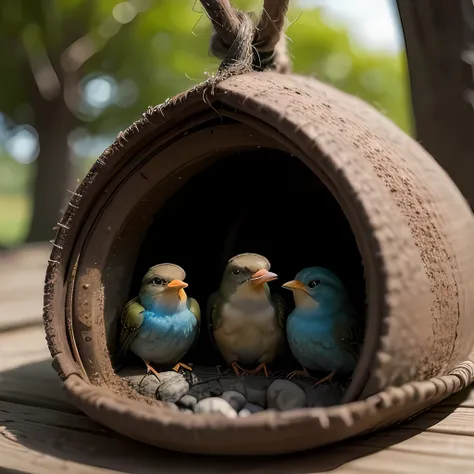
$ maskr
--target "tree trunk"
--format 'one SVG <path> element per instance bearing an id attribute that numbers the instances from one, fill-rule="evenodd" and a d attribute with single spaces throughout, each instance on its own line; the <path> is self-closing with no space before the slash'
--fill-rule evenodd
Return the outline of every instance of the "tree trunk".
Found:
<path id="1" fill-rule="evenodd" d="M 70 181 L 71 165 L 69 154 L 68 135 L 74 128 L 76 119 L 66 105 L 62 94 L 50 102 L 41 98 L 34 105 L 35 119 L 35 127 L 39 136 L 40 152 L 36 164 L 36 172 L 32 180 L 33 184 L 32 205 L 32 217 L 27 241 L 31 242 L 51 240 L 54 236 L 53 229 L 60 217 L 60 212 L 68 185 Z"/>
<path id="2" fill-rule="evenodd" d="M 413 109 L 417 138 L 427 151 L 441 164 L 458 186 L 474 210 L 474 187 L 472 183 L 474 175 L 474 108 L 474 78 L 473 74 L 474 54 L 474 10 L 472 0 L 397 0 L 405 39 L 410 78 Z"/>

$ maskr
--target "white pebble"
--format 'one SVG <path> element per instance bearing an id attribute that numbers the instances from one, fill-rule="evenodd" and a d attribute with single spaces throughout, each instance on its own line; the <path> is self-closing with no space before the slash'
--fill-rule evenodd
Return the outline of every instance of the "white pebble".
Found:
<path id="1" fill-rule="evenodd" d="M 178 401 L 177 404 L 181 407 L 183 407 L 187 409 L 193 410 L 196 404 L 197 404 L 197 400 L 194 396 L 187 394 Z"/>
<path id="2" fill-rule="evenodd" d="M 229 418 L 237 418 L 237 413 L 228 402 L 219 397 L 210 397 L 200 400 L 196 405 L 194 411 L 196 413 L 219 413 Z"/>

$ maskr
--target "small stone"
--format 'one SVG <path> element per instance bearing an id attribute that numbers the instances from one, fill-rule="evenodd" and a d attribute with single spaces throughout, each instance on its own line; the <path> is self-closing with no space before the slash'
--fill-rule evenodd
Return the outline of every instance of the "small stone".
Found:
<path id="1" fill-rule="evenodd" d="M 276 380 L 268 387 L 267 394 L 267 401 L 269 409 L 286 410 L 304 407 L 307 403 L 306 399 L 306 395 L 303 389 L 296 384 L 288 380 L 280 379 L 281 380 Z"/>
<path id="2" fill-rule="evenodd" d="M 202 400 L 198 402 L 195 408 L 195 413 L 219 413 L 229 418 L 237 418 L 237 413 L 228 402 L 219 397 L 211 397 Z"/>
<path id="3" fill-rule="evenodd" d="M 221 398 L 229 403 L 232 407 L 232 408 L 238 412 L 244 407 L 247 401 L 244 395 L 236 391 L 227 391 L 222 393 Z"/>
<path id="4" fill-rule="evenodd" d="M 211 395 L 212 396 L 220 396 L 222 393 L 221 385 L 220 385 L 219 381 L 215 380 L 212 380 L 207 383 L 207 388 Z"/>
<path id="5" fill-rule="evenodd" d="M 188 414 L 194 414 L 193 410 L 191 410 L 186 408 L 182 408 L 179 410 L 181 413 Z"/>
<path id="6" fill-rule="evenodd" d="M 246 396 L 246 389 L 245 385 L 234 376 L 230 377 L 223 377 L 219 379 L 219 383 L 220 383 L 222 389 L 222 393 L 228 391 L 235 391 L 240 393 L 245 396 Z"/>
<path id="7" fill-rule="evenodd" d="M 265 409 L 258 405 L 252 403 L 248 403 L 240 410 L 239 415 L 241 417 L 245 417 L 258 412 L 265 411 L 263 410 Z"/>
<path id="8" fill-rule="evenodd" d="M 261 377 L 249 377 L 245 379 L 245 385 L 247 397 L 246 397 L 248 402 L 253 403 L 265 407 L 266 401 L 266 395 L 267 387 L 271 384 L 271 380 Z"/>
<path id="9" fill-rule="evenodd" d="M 163 402 L 163 405 L 167 408 L 172 410 L 173 411 L 178 411 L 179 409 L 175 403 L 169 402 Z"/>
<path id="10" fill-rule="evenodd" d="M 181 377 L 184 378 L 183 375 L 180 374 L 174 371 L 167 371 L 163 372 L 159 372 L 159 377 L 161 384 L 171 379 L 173 379 L 177 377 Z"/>
<path id="11" fill-rule="evenodd" d="M 163 401 L 176 402 L 189 392 L 189 385 L 183 376 L 175 372 L 171 372 L 173 375 L 167 375 L 171 373 L 170 372 L 160 373 L 160 379 L 162 382 L 157 391 L 157 398 Z"/>
<path id="12" fill-rule="evenodd" d="M 195 405 L 197 404 L 197 398 L 193 396 L 188 394 L 184 396 L 177 402 L 178 406 L 185 408 L 185 409 L 194 410 Z"/>
<path id="13" fill-rule="evenodd" d="M 119 373 L 122 378 L 128 382 L 130 386 L 136 390 L 142 395 L 149 397 L 155 398 L 157 390 L 160 384 L 160 382 L 154 374 L 147 375 L 145 370 L 141 368 L 126 368 Z"/>
<path id="14" fill-rule="evenodd" d="M 222 392 L 221 386 L 217 380 L 211 380 L 207 382 L 202 382 L 196 385 L 192 386 L 189 391 L 189 394 L 195 397 L 199 401 L 203 399 L 211 397 L 220 396 Z"/>
<path id="15" fill-rule="evenodd" d="M 264 408 L 256 404 L 252 403 L 247 403 L 244 407 L 244 409 L 246 409 L 250 411 L 252 413 L 261 412 L 259 411 L 264 411 Z"/>

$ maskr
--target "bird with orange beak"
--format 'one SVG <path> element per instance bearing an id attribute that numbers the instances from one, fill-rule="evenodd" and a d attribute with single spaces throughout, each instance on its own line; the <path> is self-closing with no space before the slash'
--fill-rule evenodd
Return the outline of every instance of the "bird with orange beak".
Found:
<path id="1" fill-rule="evenodd" d="M 262 369 L 268 378 L 267 364 L 271 363 L 284 347 L 285 342 L 283 321 L 285 308 L 283 298 L 275 294 L 271 294 L 268 283 L 279 278 L 276 274 L 270 271 L 270 262 L 263 256 L 253 253 L 244 253 L 230 259 L 224 271 L 219 290 L 210 297 L 208 306 L 209 324 L 211 335 L 224 359 L 237 375 L 246 374 L 257 375 Z M 257 365 L 257 367 L 251 370 L 242 367 L 242 365 L 249 367 Z"/>
<path id="2" fill-rule="evenodd" d="M 286 331 L 290 349 L 294 357 L 304 369 L 294 371 L 286 376 L 291 379 L 296 376 L 302 376 L 315 381 L 315 385 L 331 381 L 336 374 L 342 374 L 351 375 L 356 366 L 358 359 L 363 337 L 359 318 L 349 299 L 346 289 L 342 281 L 331 271 L 322 267 L 308 267 L 301 270 L 296 276 L 294 280 L 284 283 L 282 287 L 293 292 L 295 308 L 288 316 L 286 323 Z M 307 369 L 315 371 L 330 371 L 328 375 L 320 379 L 316 379 L 309 373 Z"/>
<path id="3" fill-rule="evenodd" d="M 120 357 L 130 350 L 142 359 L 147 367 L 148 371 L 154 373 L 159 379 L 159 373 L 152 367 L 152 363 L 177 371 L 181 368 L 192 370 L 189 366 L 180 362 L 198 337 L 200 325 L 200 307 L 196 300 L 187 296 L 184 289 L 189 285 L 183 281 L 186 275 L 182 268 L 173 264 L 160 264 L 150 268 L 144 277 L 138 297 L 131 300 L 126 304 L 122 313 L 120 342 L 121 352 Z"/>

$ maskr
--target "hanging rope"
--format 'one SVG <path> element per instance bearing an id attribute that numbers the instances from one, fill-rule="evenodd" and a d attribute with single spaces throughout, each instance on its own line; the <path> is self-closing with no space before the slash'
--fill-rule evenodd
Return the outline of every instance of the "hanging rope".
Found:
<path id="1" fill-rule="evenodd" d="M 259 21 L 255 22 L 250 14 L 233 8 L 229 0 L 200 0 L 203 6 L 212 22 L 214 31 L 211 38 L 210 49 L 215 56 L 222 60 L 218 74 L 233 75 L 253 71 L 260 71 L 271 69 L 281 73 L 289 72 L 291 68 L 291 62 L 286 51 L 286 38 L 284 32 L 284 26 L 289 0 L 264 0 L 263 10 Z"/>

